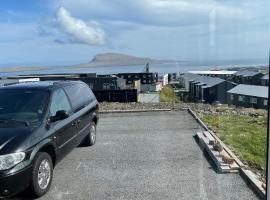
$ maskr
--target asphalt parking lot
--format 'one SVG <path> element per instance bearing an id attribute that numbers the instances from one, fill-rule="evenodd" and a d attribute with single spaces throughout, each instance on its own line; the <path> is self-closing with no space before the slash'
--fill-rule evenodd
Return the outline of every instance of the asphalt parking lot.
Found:
<path id="1" fill-rule="evenodd" d="M 195 120 L 185 111 L 175 112 L 169 112 L 128 113 L 114 114 L 102 114 L 98 128 L 97 142 L 95 146 L 77 148 L 62 161 L 55 169 L 53 183 L 50 192 L 40 199 L 44 200 L 61 199 L 103 200 L 108 199 L 127 200 L 140 199 L 165 200 L 169 199 L 198 200 L 252 200 L 257 198 L 250 188 L 249 189 L 239 174 L 217 174 L 212 165 L 206 158 L 193 137 L 196 132 L 200 129 Z"/>

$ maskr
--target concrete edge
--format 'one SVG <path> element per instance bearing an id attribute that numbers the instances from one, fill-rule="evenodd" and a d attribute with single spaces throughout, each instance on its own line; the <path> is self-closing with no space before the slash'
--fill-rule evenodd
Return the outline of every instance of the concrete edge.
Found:
<path id="1" fill-rule="evenodd" d="M 115 113 L 130 113 L 145 112 L 157 112 L 168 111 L 172 111 L 172 109 L 139 109 L 137 110 L 113 110 L 99 111 L 100 114 Z"/>
<path id="2" fill-rule="evenodd" d="M 240 167 L 239 173 L 240 171 L 240 174 L 243 178 L 244 179 L 249 183 L 251 187 L 254 191 L 261 199 L 265 199 L 266 197 L 266 192 L 263 188 L 262 186 L 262 182 L 258 180 L 256 176 L 252 171 L 241 168 Z"/>
<path id="3" fill-rule="evenodd" d="M 235 162 L 231 164 L 225 163 L 222 159 L 220 153 L 216 152 L 218 151 L 213 150 L 213 145 L 210 145 L 209 142 L 210 140 L 208 135 L 205 135 L 205 132 L 209 133 L 213 140 L 215 140 L 215 138 L 213 138 L 209 132 L 205 131 L 203 132 L 197 132 L 196 136 L 199 138 L 199 144 L 202 148 L 206 150 L 206 151 L 213 161 L 216 166 L 218 171 L 221 173 L 232 173 L 239 172 L 239 165 Z M 227 152 L 225 151 L 223 151 L 223 155 L 229 156 Z"/>
<path id="4" fill-rule="evenodd" d="M 202 127 L 212 135 L 216 140 L 220 142 L 226 152 L 232 157 L 233 157 L 239 166 L 240 167 L 239 171 L 241 176 L 242 177 L 249 183 L 252 189 L 261 199 L 265 199 L 266 195 L 266 191 L 262 188 L 262 182 L 257 179 L 256 180 L 256 175 L 251 171 L 246 169 L 247 167 L 247 166 L 243 164 L 229 148 L 220 140 L 216 134 L 211 131 L 207 126 L 196 114 L 193 110 L 189 108 L 188 111 Z"/>
<path id="5" fill-rule="evenodd" d="M 243 164 L 241 160 L 239 160 L 239 158 L 226 146 L 228 145 L 226 145 L 220 140 L 216 134 L 212 132 L 202 120 L 197 116 L 193 110 L 189 108 L 188 111 L 196 120 L 203 128 L 207 131 L 222 145 L 224 149 L 235 161 L 240 167 L 245 167 L 247 166 Z"/>

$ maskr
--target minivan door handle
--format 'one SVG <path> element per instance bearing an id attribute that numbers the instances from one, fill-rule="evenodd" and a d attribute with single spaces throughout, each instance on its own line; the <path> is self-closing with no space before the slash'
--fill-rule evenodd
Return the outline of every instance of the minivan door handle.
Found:
<path id="1" fill-rule="evenodd" d="M 81 119 L 79 119 L 75 121 L 72 123 L 72 126 L 74 126 L 78 125 L 81 121 Z"/>
<path id="2" fill-rule="evenodd" d="M 77 121 L 75 121 L 70 125 L 75 126 L 78 124 Z"/>

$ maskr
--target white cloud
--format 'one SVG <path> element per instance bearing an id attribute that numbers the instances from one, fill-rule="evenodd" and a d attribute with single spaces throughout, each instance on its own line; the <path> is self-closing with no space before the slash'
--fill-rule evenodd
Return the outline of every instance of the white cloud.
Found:
<path id="1" fill-rule="evenodd" d="M 99 19 L 100 20 L 106 20 L 125 21 L 133 23 L 138 23 L 147 25 L 164 26 L 181 26 L 199 24 L 205 24 L 209 23 L 209 13 L 215 8 L 218 18 L 224 21 L 229 21 L 235 19 L 235 17 L 248 17 L 249 13 L 243 6 L 232 3 L 222 1 L 208 0 L 200 1 L 202 0 L 138 0 L 134 1 L 122 0 L 110 0 L 109 2 L 106 0 L 60 0 L 60 5 L 62 5 L 74 13 L 79 16 Z"/>
<path id="2" fill-rule="evenodd" d="M 106 35 L 104 31 L 97 22 L 93 22 L 87 23 L 80 19 L 78 19 L 72 16 L 64 7 L 60 7 L 57 12 L 56 15 L 56 22 L 60 29 L 62 31 L 72 37 L 69 41 L 72 41 L 86 44 L 91 45 L 104 45 L 106 42 Z M 61 41 L 63 42 L 65 40 L 59 40 L 59 38 L 54 41 Z"/>
<path id="3" fill-rule="evenodd" d="M 270 9 L 270 0 L 259 1 L 247 0 L 157 0 L 59 0 L 50 0 L 55 3 L 47 14 L 43 15 L 39 13 L 13 13 L 8 11 L 0 13 L 0 19 L 6 23 L 0 22 L 0 63 L 13 61 L 29 63 L 34 62 L 49 62 L 63 61 L 67 63 L 88 62 L 95 53 L 103 52 L 114 50 L 146 57 L 169 58 L 181 60 L 192 59 L 199 59 L 203 60 L 253 58 L 266 57 L 269 49 L 270 19 L 268 13 Z M 95 22 L 88 22 L 92 20 L 98 21 L 101 25 Z M 106 41 L 107 35 L 110 41 Z M 105 46 L 100 45 L 106 42 Z M 55 17 L 51 13 L 56 13 Z M 59 9 L 60 5 L 64 7 Z"/>

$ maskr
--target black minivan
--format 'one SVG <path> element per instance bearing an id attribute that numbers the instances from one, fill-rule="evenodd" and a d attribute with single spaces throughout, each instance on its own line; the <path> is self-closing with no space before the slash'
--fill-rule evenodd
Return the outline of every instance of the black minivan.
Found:
<path id="1" fill-rule="evenodd" d="M 5 197 L 12 196 L 27 189 L 33 197 L 38 197 L 43 195 L 49 190 L 52 180 L 54 166 L 67 154 L 74 148 L 82 144 L 92 146 L 96 140 L 96 127 L 98 120 L 98 103 L 93 93 L 86 83 L 78 81 L 43 81 L 39 82 L 24 83 L 7 86 L 0 88 L 0 197 Z"/>

